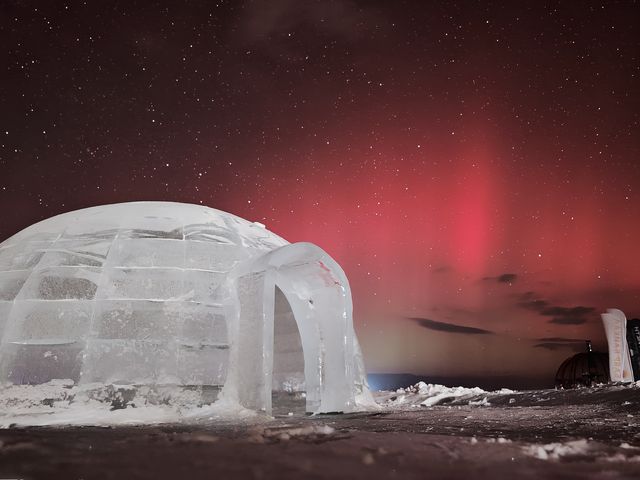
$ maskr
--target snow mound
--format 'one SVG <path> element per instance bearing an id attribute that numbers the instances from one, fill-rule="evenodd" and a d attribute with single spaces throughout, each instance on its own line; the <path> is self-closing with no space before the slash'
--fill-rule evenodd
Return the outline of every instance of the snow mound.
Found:
<path id="1" fill-rule="evenodd" d="M 533 445 L 525 447 L 524 448 L 525 453 L 536 458 L 543 460 L 558 460 L 563 457 L 572 456 L 580 456 L 587 455 L 590 449 L 588 439 L 580 439 L 563 443 L 557 442 L 541 445 Z"/>
<path id="2" fill-rule="evenodd" d="M 133 425 L 169 423 L 200 422 L 211 420 L 244 420 L 257 417 L 257 412 L 243 408 L 238 403 L 222 398 L 210 405 L 203 405 L 198 392 L 175 387 L 157 388 L 133 385 L 108 386 L 97 384 L 74 385 L 73 380 L 54 380 L 40 385 L 5 385 L 0 388 L 0 429 L 15 426 L 87 425 Z"/>
<path id="3" fill-rule="evenodd" d="M 253 434 L 249 437 L 249 441 L 255 443 L 271 443 L 287 441 L 295 438 L 305 440 L 318 442 L 332 437 L 337 432 L 334 428 L 327 425 L 311 425 L 303 427 L 291 427 L 286 425 L 282 427 L 268 428 L 259 428 L 255 430 Z"/>
<path id="4" fill-rule="evenodd" d="M 564 442 L 555 442 L 541 445 L 539 444 L 530 445 L 522 448 L 525 454 L 541 460 L 550 461 L 571 461 L 582 458 L 587 458 L 591 461 L 622 462 L 640 462 L 640 455 L 636 454 L 639 447 L 634 447 L 625 442 L 621 443 L 618 449 L 608 447 L 604 447 L 601 443 L 583 438 Z"/>
<path id="5" fill-rule="evenodd" d="M 420 382 L 415 385 L 399 389 L 394 392 L 378 392 L 376 396 L 379 403 L 388 408 L 407 407 L 415 407 L 419 406 L 428 407 L 455 400 L 456 405 L 465 404 L 479 406 L 490 406 L 489 399 L 491 395 L 504 395 L 518 393 L 512 390 L 504 389 L 491 392 L 486 391 L 478 387 L 469 388 L 460 386 L 456 387 L 449 387 L 437 384 L 428 384 L 424 382 Z"/>

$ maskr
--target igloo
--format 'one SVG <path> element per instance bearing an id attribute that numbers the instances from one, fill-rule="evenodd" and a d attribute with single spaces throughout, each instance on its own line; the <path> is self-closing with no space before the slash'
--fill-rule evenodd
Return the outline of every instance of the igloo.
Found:
<path id="1" fill-rule="evenodd" d="M 324 250 L 310 243 L 289 243 L 260 224 L 250 222 L 228 213 L 198 205 L 164 202 L 134 202 L 88 208 L 52 217 L 29 227 L 0 244 L 0 382 L 9 385 L 35 385 L 68 378 L 76 385 L 206 386 L 220 391 L 222 397 L 250 409 L 271 412 L 274 392 L 304 392 L 307 412 L 348 412 L 370 401 L 362 359 L 352 321 L 352 302 L 348 281 L 342 269 Z"/>

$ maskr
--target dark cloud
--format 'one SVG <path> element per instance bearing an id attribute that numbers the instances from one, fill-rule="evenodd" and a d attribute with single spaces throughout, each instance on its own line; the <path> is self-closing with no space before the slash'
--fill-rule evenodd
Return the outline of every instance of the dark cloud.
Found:
<path id="1" fill-rule="evenodd" d="M 519 306 L 528 310 L 537 311 L 535 312 L 541 313 L 546 307 L 547 309 L 548 304 L 546 301 L 542 300 L 529 300 L 531 301 L 521 302 L 520 301 Z"/>
<path id="2" fill-rule="evenodd" d="M 494 281 L 500 283 L 510 284 L 514 283 L 517 279 L 519 275 L 512 273 L 505 273 L 495 277 L 484 277 L 483 280 L 488 281 Z"/>
<path id="3" fill-rule="evenodd" d="M 535 311 L 540 313 L 543 310 L 548 306 L 548 302 L 539 298 L 534 292 L 529 291 L 519 295 L 518 302 L 518 306 L 525 309 Z"/>
<path id="4" fill-rule="evenodd" d="M 582 351 L 586 349 L 584 345 L 579 344 L 575 342 L 540 342 L 542 343 L 535 344 L 533 348 L 540 348 L 552 351 L 563 349 L 569 349 L 577 352 Z"/>
<path id="5" fill-rule="evenodd" d="M 545 337 L 537 339 L 537 341 L 542 342 L 553 342 L 574 343 L 584 343 L 587 341 L 584 339 L 578 339 L 559 337 Z"/>
<path id="6" fill-rule="evenodd" d="M 586 323 L 591 315 L 595 312 L 595 308 L 583 306 L 567 307 L 550 305 L 548 301 L 538 298 L 534 292 L 526 292 L 520 296 L 518 305 L 522 308 L 536 312 L 543 316 L 550 317 L 549 323 L 564 325 L 578 325 Z"/>
<path id="7" fill-rule="evenodd" d="M 497 277 L 497 281 L 501 283 L 514 283 L 518 277 L 516 274 L 512 273 L 505 273 Z"/>
<path id="8" fill-rule="evenodd" d="M 533 348 L 540 348 L 552 351 L 563 349 L 570 349 L 577 352 L 586 350 L 586 340 L 582 339 L 559 337 L 545 337 L 537 339 L 538 343 Z"/>
<path id="9" fill-rule="evenodd" d="M 409 320 L 414 321 L 423 327 L 432 330 L 445 332 L 477 335 L 486 334 L 493 334 L 493 332 L 479 328 L 463 326 L 449 323 L 441 322 L 425 318 L 415 317 L 409 317 Z"/>
<path id="10" fill-rule="evenodd" d="M 589 315 L 596 310 L 592 307 L 579 306 L 567 308 L 568 307 L 555 307 L 550 307 L 542 311 L 541 313 L 546 316 L 550 316 L 553 318 L 548 322 L 552 323 L 566 325 L 577 325 L 587 323 Z"/>

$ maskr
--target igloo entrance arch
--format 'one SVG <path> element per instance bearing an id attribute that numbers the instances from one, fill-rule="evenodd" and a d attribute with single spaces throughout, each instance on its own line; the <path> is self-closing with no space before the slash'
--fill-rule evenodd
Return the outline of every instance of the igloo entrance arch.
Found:
<path id="1" fill-rule="evenodd" d="M 307 243 L 299 243 L 280 248 L 238 268 L 233 279 L 240 306 L 235 336 L 240 344 L 231 354 L 229 374 L 225 388 L 242 404 L 254 409 L 271 410 L 272 389 L 283 386 L 273 382 L 275 293 L 277 287 L 287 299 L 299 330 L 304 358 L 304 376 L 307 411 L 316 412 L 349 411 L 356 407 L 356 396 L 366 388 L 362 369 L 361 358 L 351 319 L 352 308 L 350 290 L 343 271 L 330 257 L 317 246 Z M 248 360 L 233 357 L 250 351 L 253 357 Z"/>
<path id="2" fill-rule="evenodd" d="M 307 412 L 349 411 L 369 401 L 361 355 L 353 329 L 349 285 L 342 269 L 320 247 L 307 243 L 290 244 L 259 224 L 248 222 L 230 214 L 202 206 L 164 202 L 137 202 L 89 208 L 61 215 L 33 225 L 0 244 L 0 382 L 7 384 L 37 384 L 65 378 L 77 385 L 209 386 L 222 391 L 221 396 L 252 409 L 271 411 L 272 390 L 305 387 Z M 279 312 L 299 329 L 298 346 L 288 343 L 296 337 L 283 320 L 276 324 L 276 295 L 281 295 L 292 314 Z M 300 365 L 300 346 L 305 360 Z"/>

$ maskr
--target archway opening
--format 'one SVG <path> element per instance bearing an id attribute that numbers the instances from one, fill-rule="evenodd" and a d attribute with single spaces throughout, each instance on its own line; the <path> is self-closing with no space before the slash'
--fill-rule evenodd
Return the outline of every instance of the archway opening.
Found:
<path id="1" fill-rule="evenodd" d="M 305 377 L 304 358 L 300 333 L 293 311 L 285 295 L 279 287 L 275 285 L 274 312 L 274 335 L 272 385 L 272 415 L 304 414 L 306 410 Z"/>
<path id="2" fill-rule="evenodd" d="M 366 391 L 362 363 L 352 324 L 352 308 L 350 291 L 347 279 L 339 265 L 318 247 L 307 243 L 298 243 L 284 246 L 238 266 L 232 276 L 233 290 L 237 296 L 238 313 L 233 327 L 233 347 L 230 352 L 228 373 L 222 394 L 249 409 L 273 413 L 274 329 L 288 324 L 297 326 L 302 347 L 303 361 L 297 360 L 295 371 L 304 370 L 305 411 L 312 413 L 351 412 L 356 406 L 356 395 Z M 275 299 L 276 285 L 286 298 L 293 316 L 284 315 L 288 320 L 275 327 Z M 284 341 L 285 348 L 279 348 L 281 359 L 287 350 L 301 351 Z M 276 360 L 276 373 L 282 363 Z"/>

